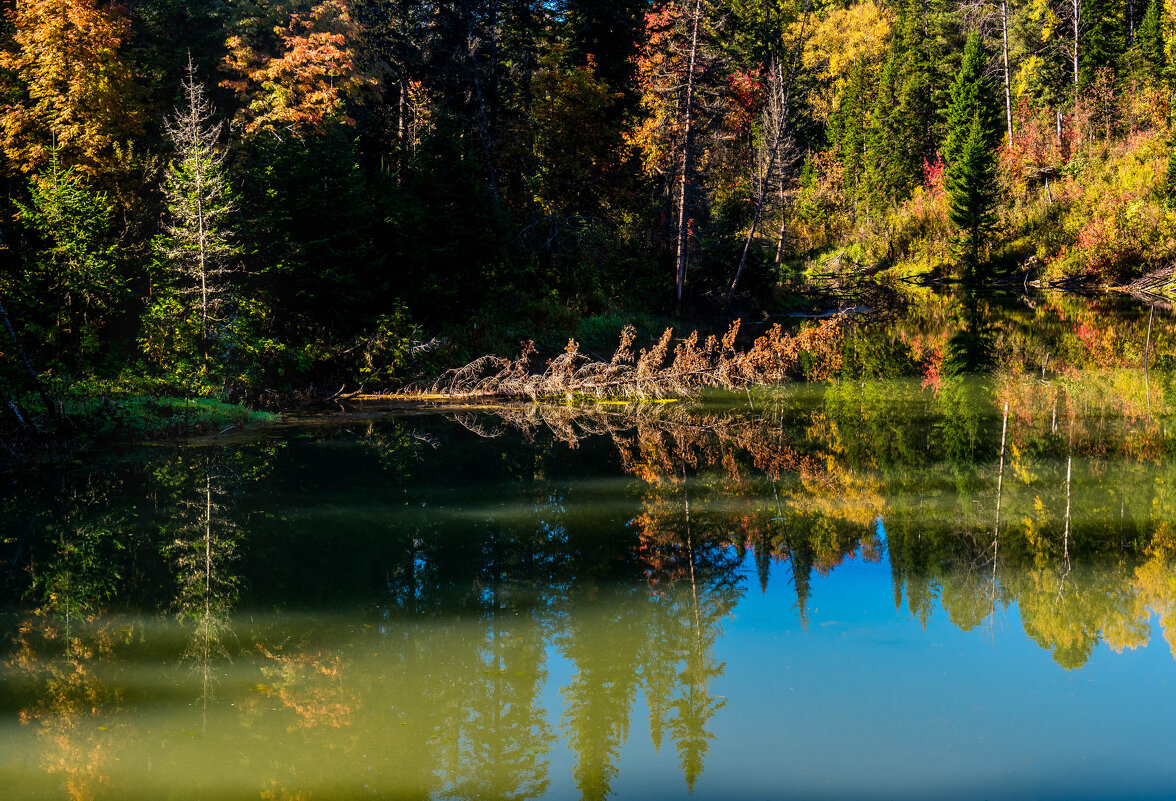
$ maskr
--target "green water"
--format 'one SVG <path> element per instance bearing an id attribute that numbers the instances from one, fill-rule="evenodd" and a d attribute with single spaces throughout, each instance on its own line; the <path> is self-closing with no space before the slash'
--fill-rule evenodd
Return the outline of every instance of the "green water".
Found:
<path id="1" fill-rule="evenodd" d="M 975 301 L 925 295 L 894 314 L 847 327 L 834 378 L 674 404 L 469 409 L 363 406 L 310 414 L 240 436 L 82 454 L 75 463 L 4 475 L 0 557 L 0 799 L 851 798 L 1158 798 L 1176 795 L 1176 436 L 1172 416 L 1176 329 L 1169 314 L 1132 303 L 1048 298 Z"/>

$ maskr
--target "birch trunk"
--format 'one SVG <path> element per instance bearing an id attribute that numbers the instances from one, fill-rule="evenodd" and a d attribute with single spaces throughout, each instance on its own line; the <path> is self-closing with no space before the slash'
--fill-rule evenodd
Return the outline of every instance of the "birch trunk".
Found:
<path id="1" fill-rule="evenodd" d="M 1008 37 L 1008 0 L 1002 0 L 1001 5 L 1003 71 L 1006 107 L 1006 119 L 1008 143 L 1011 147 L 1013 140 L 1013 129 L 1011 109 L 1011 96 Z"/>
<path id="2" fill-rule="evenodd" d="M 692 166 L 691 155 L 692 150 L 695 76 L 699 26 L 701 17 L 701 0 L 696 0 L 692 23 L 691 43 L 688 60 L 687 90 L 684 109 L 685 119 L 682 152 L 682 164 L 679 196 L 678 200 L 679 204 L 675 315 L 680 314 L 681 309 L 687 260 L 688 234 L 687 227 L 688 218 L 687 213 L 688 188 Z"/>

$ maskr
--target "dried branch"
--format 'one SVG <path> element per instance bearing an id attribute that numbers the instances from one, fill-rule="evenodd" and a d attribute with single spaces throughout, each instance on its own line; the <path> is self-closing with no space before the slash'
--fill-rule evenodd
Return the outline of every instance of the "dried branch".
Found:
<path id="1" fill-rule="evenodd" d="M 795 373 L 802 353 L 811 353 L 824 372 L 832 372 L 840 362 L 839 339 L 842 322 L 840 315 L 793 335 L 786 334 L 777 323 L 743 352 L 734 346 L 741 326 L 737 319 L 721 340 L 709 335 L 700 345 L 699 333 L 693 332 L 671 349 L 673 330 L 668 328 L 653 346 L 635 355 L 631 347 L 637 333 L 630 325 L 621 332 L 618 348 L 609 362 L 596 360 L 581 353 L 575 340 L 570 340 L 563 353 L 549 362 L 543 372 L 533 372 L 530 365 L 536 349 L 528 342 L 516 361 L 488 355 L 441 375 L 428 390 L 433 394 L 465 399 L 482 397 L 539 398 L 586 396 L 599 399 L 620 397 L 644 399 L 692 396 L 705 387 L 730 389 L 785 381 Z"/>

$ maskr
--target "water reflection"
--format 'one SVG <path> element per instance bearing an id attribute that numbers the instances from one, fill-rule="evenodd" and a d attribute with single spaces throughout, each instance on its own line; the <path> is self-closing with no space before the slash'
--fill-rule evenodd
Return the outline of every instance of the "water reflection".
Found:
<path id="1" fill-rule="evenodd" d="M 771 631 L 807 627 L 844 568 L 889 573 L 885 600 L 926 630 L 942 619 L 979 641 L 1008 619 L 1063 669 L 1083 669 L 1102 645 L 1118 653 L 1147 646 L 1157 628 L 1176 658 L 1176 540 L 1168 326 L 1164 320 L 1099 318 L 1084 308 L 1041 305 L 1028 312 L 915 301 L 910 314 L 847 330 L 839 377 L 819 384 L 760 390 L 699 405 L 522 406 L 453 414 L 349 421 L 272 441 L 154 450 L 87 470 L 25 476 L 13 483 L 0 548 L 6 597 L 0 700 L 18 713 L 19 725 L 5 730 L 0 770 L 17 798 L 538 798 L 551 795 L 601 799 L 617 794 L 627 754 L 645 748 L 673 760 L 681 792 L 694 791 L 713 772 L 733 677 L 758 657 L 723 650 L 744 609 L 784 587 L 790 598 L 772 611 Z"/>

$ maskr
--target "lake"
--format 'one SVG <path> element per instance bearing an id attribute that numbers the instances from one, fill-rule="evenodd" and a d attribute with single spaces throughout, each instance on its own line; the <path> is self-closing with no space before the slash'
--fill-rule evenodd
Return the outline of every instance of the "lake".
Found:
<path id="1" fill-rule="evenodd" d="M 987 297 L 918 293 L 897 310 L 859 316 L 846 323 L 837 364 L 808 365 L 811 380 L 662 404 L 435 406 L 369 403 L 292 417 L 275 426 L 196 441 L 84 452 L 70 463 L 4 474 L 0 535 L 0 795 L 5 799 L 744 799 L 1176 798 L 1176 386 L 1176 329 L 1170 309 L 1124 300 L 1054 296 Z"/>

